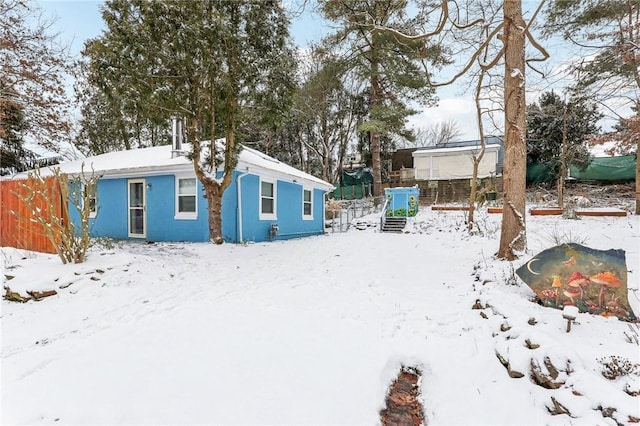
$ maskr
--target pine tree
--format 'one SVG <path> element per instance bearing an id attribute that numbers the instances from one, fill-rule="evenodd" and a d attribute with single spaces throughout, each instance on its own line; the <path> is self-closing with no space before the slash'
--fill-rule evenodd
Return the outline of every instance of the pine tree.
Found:
<path id="1" fill-rule="evenodd" d="M 96 86 L 114 114 L 121 128 L 123 142 L 130 140 L 129 133 L 164 123 L 168 127 L 168 117 L 177 116 L 186 122 L 185 129 L 196 176 L 202 183 L 209 210 L 209 236 L 211 241 L 222 244 L 222 195 L 230 183 L 237 162 L 244 123 L 259 116 L 272 126 L 278 114 L 272 112 L 276 104 L 285 104 L 293 86 L 287 76 L 293 75 L 292 51 L 288 31 L 289 22 L 279 0 L 220 0 L 184 1 L 108 0 L 102 13 L 107 28 L 102 36 L 89 42 L 86 47 L 89 74 L 88 83 Z M 224 147 L 213 142 L 219 135 L 225 136 Z"/>
<path id="2" fill-rule="evenodd" d="M 537 102 L 529 105 L 527 109 L 527 163 L 546 162 L 551 163 L 552 171 L 549 179 L 556 179 L 560 168 L 561 148 L 564 133 L 566 135 L 567 150 L 569 155 L 568 161 L 581 165 L 587 165 L 589 158 L 589 153 L 587 141 L 588 136 L 597 134 L 600 129 L 597 123 L 603 115 L 598 112 L 596 103 L 588 103 L 586 99 L 574 98 L 564 102 L 556 92 L 550 91 L 542 94 Z"/>
<path id="3" fill-rule="evenodd" d="M 374 195 L 378 196 L 382 194 L 382 166 L 381 162 L 382 144 L 385 140 L 389 141 L 391 135 L 406 133 L 405 125 L 407 117 L 417 112 L 408 106 L 408 102 L 414 101 L 426 106 L 434 102 L 434 90 L 429 84 L 429 77 L 422 69 L 420 61 L 429 62 L 435 65 L 441 65 L 448 62 L 445 51 L 442 46 L 432 43 L 430 39 L 412 40 L 400 39 L 388 31 L 383 31 L 379 29 L 395 29 L 407 34 L 416 34 L 418 21 L 406 19 L 407 0 L 321 0 L 320 9 L 324 17 L 338 25 L 339 29 L 325 40 L 328 44 L 342 47 L 349 64 L 368 85 L 369 114 L 367 120 L 360 125 L 359 130 L 367 133 L 374 178 Z"/>
<path id="4" fill-rule="evenodd" d="M 24 142 L 23 133 L 26 128 L 26 124 L 24 118 L 24 111 L 20 108 L 19 104 L 11 103 L 0 105 L 0 127 L 4 135 L 0 139 L 0 175 L 10 174 L 26 170 L 30 154 L 30 152 L 24 148 Z"/>
<path id="5" fill-rule="evenodd" d="M 576 91 L 585 93 L 594 100 L 605 103 L 615 99 L 625 101 L 632 109 L 633 115 L 629 117 L 618 117 L 621 123 L 628 123 L 630 128 L 637 128 L 640 97 L 640 2 L 636 0 L 554 0 L 549 7 L 545 29 L 548 35 L 560 34 L 583 52 L 584 59 L 573 67 L 572 71 L 576 79 Z M 617 140 L 620 152 L 640 151 L 640 138 L 626 132 L 619 132 L 594 141 Z M 640 168 L 636 166 L 636 214 L 640 214 Z"/>

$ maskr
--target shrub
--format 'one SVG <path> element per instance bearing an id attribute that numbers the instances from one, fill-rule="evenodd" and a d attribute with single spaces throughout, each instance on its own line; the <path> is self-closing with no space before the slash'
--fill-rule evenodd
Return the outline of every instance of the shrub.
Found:
<path id="1" fill-rule="evenodd" d="M 52 168 L 52 185 L 48 185 L 41 175 L 39 168 L 29 173 L 26 183 L 21 185 L 25 193 L 15 194 L 26 206 L 31 216 L 25 219 L 29 227 L 39 226 L 42 233 L 49 239 L 63 263 L 79 263 L 83 262 L 90 244 L 90 215 L 97 201 L 97 194 L 96 190 L 99 177 L 92 172 L 90 176 L 85 176 L 83 168 L 81 174 L 70 182 L 68 176 L 62 173 L 59 168 Z M 81 229 L 77 229 L 69 217 L 69 204 L 77 210 Z M 61 199 L 60 205 L 61 213 L 57 210 L 57 196 Z"/>
<path id="2" fill-rule="evenodd" d="M 620 356 L 610 356 L 597 360 L 603 365 L 602 375 L 609 380 L 615 380 L 619 377 L 630 375 L 640 376 L 640 365 L 633 363 L 629 360 Z"/>

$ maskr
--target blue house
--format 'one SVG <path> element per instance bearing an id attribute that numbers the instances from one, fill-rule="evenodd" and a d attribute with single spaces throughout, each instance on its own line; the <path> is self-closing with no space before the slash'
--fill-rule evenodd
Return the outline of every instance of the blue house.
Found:
<path id="1" fill-rule="evenodd" d="M 201 184 L 195 175 L 191 160 L 182 155 L 175 155 L 176 150 L 170 145 L 126 151 L 113 152 L 58 165 L 62 172 L 69 175 L 87 174 L 92 172 L 100 176 L 91 220 L 91 236 L 151 241 L 180 241 L 203 242 L 209 239 L 207 201 Z M 223 238 L 228 242 L 266 241 L 302 237 L 324 233 L 324 202 L 326 193 L 333 190 L 333 185 L 281 162 L 254 149 L 243 147 L 230 185 L 223 194 L 222 211 Z M 70 220 L 78 224 L 79 218 L 74 208 L 70 208 Z"/>

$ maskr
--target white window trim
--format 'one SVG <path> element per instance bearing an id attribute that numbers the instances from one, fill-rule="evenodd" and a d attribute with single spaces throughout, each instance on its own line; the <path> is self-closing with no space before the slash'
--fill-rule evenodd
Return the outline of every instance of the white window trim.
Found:
<path id="1" fill-rule="evenodd" d="M 186 174 L 184 175 L 175 175 L 175 184 L 174 197 L 175 201 L 174 220 L 196 220 L 198 215 L 198 179 L 192 175 Z M 179 212 L 179 181 L 182 179 L 195 179 L 196 186 L 195 197 L 195 212 Z"/>
<path id="2" fill-rule="evenodd" d="M 127 229 L 128 237 L 133 238 L 146 238 L 147 224 L 147 216 L 146 212 L 147 204 L 146 179 L 127 179 Z M 141 209 L 143 213 L 143 228 L 141 234 L 135 234 L 131 233 L 131 213 L 130 213 L 132 209 L 131 204 L 131 184 L 137 184 L 141 184 L 143 189 L 142 194 L 142 205 Z"/>
<path id="3" fill-rule="evenodd" d="M 277 180 L 273 180 L 265 179 L 260 178 L 258 194 L 258 202 L 259 220 L 277 220 Z M 265 183 L 269 183 L 273 185 L 273 213 L 262 213 L 262 185 L 263 181 Z"/>
<path id="4" fill-rule="evenodd" d="M 313 220 L 314 212 L 314 192 L 313 188 L 306 187 L 302 187 L 302 219 L 305 220 Z M 309 215 L 305 214 L 304 209 L 305 204 L 304 195 L 305 191 L 309 191 L 311 196 L 310 198 L 311 212 Z"/>

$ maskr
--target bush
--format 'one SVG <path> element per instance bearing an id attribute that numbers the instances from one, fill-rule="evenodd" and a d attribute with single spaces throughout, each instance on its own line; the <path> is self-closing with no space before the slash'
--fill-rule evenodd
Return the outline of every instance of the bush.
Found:
<path id="1" fill-rule="evenodd" d="M 50 186 L 42 177 L 39 168 L 29 173 L 26 183 L 21 185 L 24 190 L 24 194 L 15 194 L 25 204 L 31 216 L 27 221 L 30 227 L 39 226 L 44 235 L 49 239 L 63 263 L 83 263 L 90 244 L 90 228 L 89 221 L 90 215 L 97 202 L 97 182 L 99 177 L 92 172 L 90 176 L 85 176 L 84 171 L 70 183 L 67 175 L 61 173 L 60 168 L 53 168 L 51 177 L 53 181 Z M 69 218 L 69 204 L 77 210 L 80 223 L 80 229 L 76 230 L 75 226 Z M 57 208 L 58 204 L 57 197 L 61 199 L 59 213 Z"/>
<path id="2" fill-rule="evenodd" d="M 640 365 L 632 363 L 630 360 L 619 356 L 611 356 L 597 360 L 603 365 L 602 375 L 609 380 L 615 380 L 619 377 L 630 375 L 640 376 Z"/>

